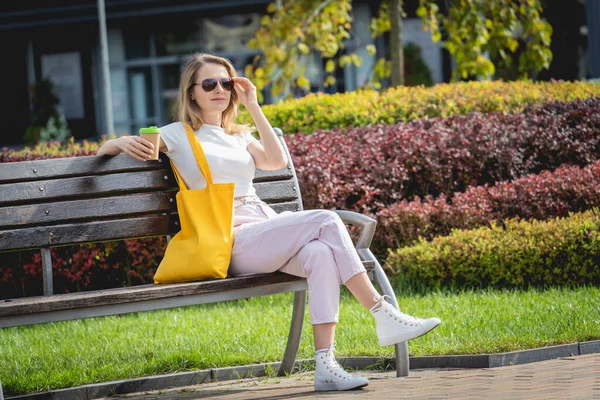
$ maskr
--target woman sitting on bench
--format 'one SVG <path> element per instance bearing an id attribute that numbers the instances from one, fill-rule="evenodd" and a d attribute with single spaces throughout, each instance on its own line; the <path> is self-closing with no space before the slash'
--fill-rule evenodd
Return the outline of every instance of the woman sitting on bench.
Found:
<path id="1" fill-rule="evenodd" d="M 353 389 L 369 385 L 366 378 L 348 373 L 334 360 L 333 347 L 336 324 L 338 320 L 340 284 L 344 284 L 363 306 L 371 312 L 375 318 L 377 335 L 382 346 L 395 344 L 421 336 L 436 327 L 440 322 L 438 318 L 420 319 L 402 313 L 380 296 L 369 279 L 343 222 L 337 214 L 329 210 L 286 211 L 278 214 L 258 197 L 253 186 L 255 167 L 265 170 L 277 170 L 285 167 L 287 162 L 285 153 L 274 131 L 258 104 L 255 86 L 246 78 L 238 77 L 231 63 L 226 59 L 206 54 L 195 54 L 187 62 L 181 76 L 178 103 L 178 120 L 190 124 L 205 153 L 215 183 L 235 182 L 234 217 L 234 238 L 229 275 L 240 276 L 278 271 L 307 278 L 311 321 L 313 326 L 316 363 L 314 385 L 316 391 Z M 161 127 L 160 150 L 171 159 L 189 189 L 200 189 L 206 187 L 206 182 L 196 163 L 184 126 L 180 121 Z M 123 152 L 139 160 L 147 160 L 152 153 L 152 143 L 138 136 L 123 136 L 106 142 L 96 153 L 115 155 Z M 251 135 L 249 127 L 235 124 L 238 103 L 243 104 L 250 113 L 258 130 L 262 144 Z"/>

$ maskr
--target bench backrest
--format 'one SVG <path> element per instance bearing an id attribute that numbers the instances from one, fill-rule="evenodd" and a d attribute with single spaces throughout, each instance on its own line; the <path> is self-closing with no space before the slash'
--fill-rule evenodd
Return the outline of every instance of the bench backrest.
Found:
<path id="1" fill-rule="evenodd" d="M 141 162 L 126 155 L 100 157 L 92 156 L 9 163 L 0 164 L 0 251 L 32 249 L 122 239 L 172 235 L 179 231 L 175 195 L 178 190 L 167 156 L 161 155 L 161 160 Z M 254 181 L 258 196 L 279 212 L 286 210 L 302 210 L 302 201 L 295 172 L 290 155 L 280 130 L 275 129 L 287 153 L 289 162 L 287 167 L 276 171 L 266 171 L 258 170 Z"/>

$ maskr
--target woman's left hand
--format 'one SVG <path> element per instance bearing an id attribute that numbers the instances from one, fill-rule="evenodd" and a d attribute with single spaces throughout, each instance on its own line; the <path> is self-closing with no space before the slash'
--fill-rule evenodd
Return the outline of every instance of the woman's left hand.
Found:
<path id="1" fill-rule="evenodd" d="M 233 77 L 236 92 L 241 103 L 247 108 L 252 105 L 258 105 L 258 103 L 255 85 L 248 79 L 243 77 Z"/>

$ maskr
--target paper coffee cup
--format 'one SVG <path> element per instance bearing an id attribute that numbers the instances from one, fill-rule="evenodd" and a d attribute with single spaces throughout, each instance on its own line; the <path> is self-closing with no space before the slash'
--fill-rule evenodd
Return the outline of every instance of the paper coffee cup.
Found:
<path id="1" fill-rule="evenodd" d="M 153 153 L 149 160 L 158 160 L 159 156 L 160 136 L 160 129 L 156 126 L 151 126 L 147 128 L 141 128 L 139 131 L 141 137 L 151 142 L 154 146 Z"/>

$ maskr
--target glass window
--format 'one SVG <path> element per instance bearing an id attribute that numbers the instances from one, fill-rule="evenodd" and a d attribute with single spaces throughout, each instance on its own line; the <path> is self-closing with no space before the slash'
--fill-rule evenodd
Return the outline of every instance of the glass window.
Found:
<path id="1" fill-rule="evenodd" d="M 191 21 L 180 22 L 177 24 L 169 25 L 167 31 L 160 31 L 156 33 L 156 52 L 157 56 L 187 55 L 196 52 L 204 51 L 202 39 L 198 21 L 190 20 Z"/>
<path id="2" fill-rule="evenodd" d="M 160 67 L 159 80 L 160 78 L 160 90 L 162 118 L 161 124 L 167 124 L 174 121 L 176 117 L 176 113 L 175 108 L 177 100 L 178 94 L 180 74 L 181 70 L 179 64 L 175 64 L 171 65 L 167 65 Z"/>
<path id="3" fill-rule="evenodd" d="M 138 132 L 139 128 L 156 123 L 155 112 L 153 105 L 153 98 L 151 72 L 150 67 L 144 67 L 142 68 L 130 68 L 128 71 L 128 81 L 130 98 L 131 118 L 132 133 Z"/>
<path id="4" fill-rule="evenodd" d="M 125 51 L 126 59 L 145 58 L 150 57 L 150 36 L 148 32 L 144 30 L 124 30 Z"/>

